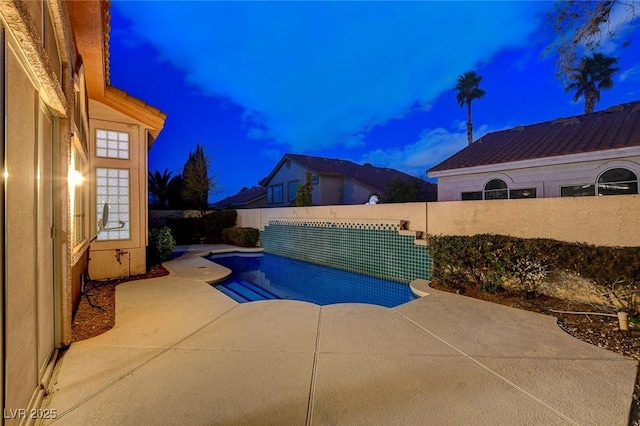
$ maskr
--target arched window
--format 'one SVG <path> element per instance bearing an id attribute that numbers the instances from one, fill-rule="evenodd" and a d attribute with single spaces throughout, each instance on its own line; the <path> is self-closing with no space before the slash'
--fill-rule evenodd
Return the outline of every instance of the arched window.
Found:
<path id="1" fill-rule="evenodd" d="M 616 168 L 605 171 L 598 179 L 597 184 L 597 195 L 615 195 L 638 194 L 638 178 L 636 174 L 630 170 L 623 168 Z"/>
<path id="2" fill-rule="evenodd" d="M 508 199 L 508 189 L 507 185 L 503 180 L 499 179 L 493 179 L 486 184 L 484 188 L 484 200 L 499 199 Z"/>

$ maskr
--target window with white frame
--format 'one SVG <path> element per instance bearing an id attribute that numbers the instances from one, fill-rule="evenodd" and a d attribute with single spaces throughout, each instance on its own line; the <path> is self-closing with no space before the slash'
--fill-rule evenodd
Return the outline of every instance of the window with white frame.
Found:
<path id="1" fill-rule="evenodd" d="M 524 188 L 520 189 L 513 189 L 509 191 L 509 198 L 512 199 L 532 198 L 536 198 L 536 188 Z"/>
<path id="2" fill-rule="evenodd" d="M 585 184 L 583 185 L 569 185 L 561 186 L 561 197 L 572 197 L 591 196 L 595 196 L 595 184 Z"/>
<path id="3" fill-rule="evenodd" d="M 113 131 L 112 130 L 96 129 L 96 156 L 98 157 L 122 159 L 129 159 L 129 134 L 125 132 Z"/>
<path id="4" fill-rule="evenodd" d="M 599 176 L 595 184 L 591 183 L 586 183 L 582 185 L 571 185 L 561 186 L 561 196 L 564 197 L 590 196 L 639 194 L 638 177 L 632 170 L 624 168 L 614 168 L 606 171 Z"/>
<path id="5" fill-rule="evenodd" d="M 501 199 L 508 199 L 508 188 L 506 183 L 500 179 L 493 179 L 487 183 L 484 188 L 484 200 Z"/>
<path id="6" fill-rule="evenodd" d="M 597 195 L 615 195 L 638 194 L 638 176 L 633 172 L 625 168 L 615 168 L 606 171 L 598 178 L 597 185 Z"/>
<path id="7" fill-rule="evenodd" d="M 283 184 L 279 184 L 275 185 L 272 185 L 267 188 L 267 198 L 268 204 L 276 204 L 283 203 Z"/>
<path id="8" fill-rule="evenodd" d="M 298 189 L 299 183 L 297 180 L 296 181 L 292 181 L 288 182 L 288 201 L 295 201 Z"/>
<path id="9" fill-rule="evenodd" d="M 483 198 L 482 191 L 472 191 L 470 192 L 462 192 L 461 195 L 461 200 L 464 201 L 471 201 L 482 200 Z"/>
<path id="10" fill-rule="evenodd" d="M 108 203 L 108 222 L 102 225 L 106 229 L 98 233 L 97 240 L 121 240 L 130 238 L 130 181 L 128 169 L 105 168 L 96 168 L 96 195 L 97 213 L 96 224 L 102 219 L 105 203 Z"/>

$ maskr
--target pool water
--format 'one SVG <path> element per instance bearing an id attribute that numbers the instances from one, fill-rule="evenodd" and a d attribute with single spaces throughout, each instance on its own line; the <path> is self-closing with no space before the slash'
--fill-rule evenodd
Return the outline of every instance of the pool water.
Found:
<path id="1" fill-rule="evenodd" d="M 409 285 L 385 280 L 269 254 L 235 254 L 210 255 L 206 258 L 232 270 L 231 275 L 223 281 L 215 284 L 215 288 L 240 303 L 252 301 L 274 299 L 288 299 L 305 301 L 321 305 L 340 303 L 366 303 L 389 307 L 393 307 L 407 302 L 415 298 L 410 289 Z"/>

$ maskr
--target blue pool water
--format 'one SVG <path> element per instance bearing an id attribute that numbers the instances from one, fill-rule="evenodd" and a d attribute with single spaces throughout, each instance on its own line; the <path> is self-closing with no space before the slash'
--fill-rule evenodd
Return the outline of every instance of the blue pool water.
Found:
<path id="1" fill-rule="evenodd" d="M 408 285 L 353 273 L 269 254 L 236 254 L 211 255 L 206 258 L 228 268 L 233 272 L 226 280 L 215 284 L 215 288 L 237 301 L 241 303 L 252 301 L 270 299 L 288 299 L 305 301 L 321 305 L 340 303 L 365 303 L 393 307 L 407 302 L 415 298 Z"/>

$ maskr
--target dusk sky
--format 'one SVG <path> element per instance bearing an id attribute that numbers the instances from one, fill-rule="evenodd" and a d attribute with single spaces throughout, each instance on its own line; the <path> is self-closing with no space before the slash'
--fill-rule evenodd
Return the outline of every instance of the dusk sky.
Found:
<path id="1" fill-rule="evenodd" d="M 553 8 L 554 2 L 366 2 L 317 2 L 111 1 L 110 71 L 111 83 L 169 114 L 164 128 L 149 154 L 149 169 L 179 173 L 190 152 L 201 142 L 211 157 L 217 188 L 208 198 L 213 202 L 253 185 L 269 174 L 283 154 L 287 152 L 337 158 L 397 169 L 412 175 L 426 178 L 425 171 L 466 146 L 466 108 L 458 107 L 453 89 L 458 76 L 473 69 L 483 77 L 480 87 L 487 92 L 484 98 L 473 102 L 474 140 L 492 131 L 583 113 L 583 101 L 572 103 L 573 93 L 564 92 L 562 81 L 556 77 L 555 55 L 541 56 L 553 36 L 543 15 Z M 640 99 L 640 19 L 625 23 L 618 38 L 606 40 L 598 51 L 619 58 L 620 71 L 614 75 L 614 88 L 603 92 L 595 110 Z"/>

